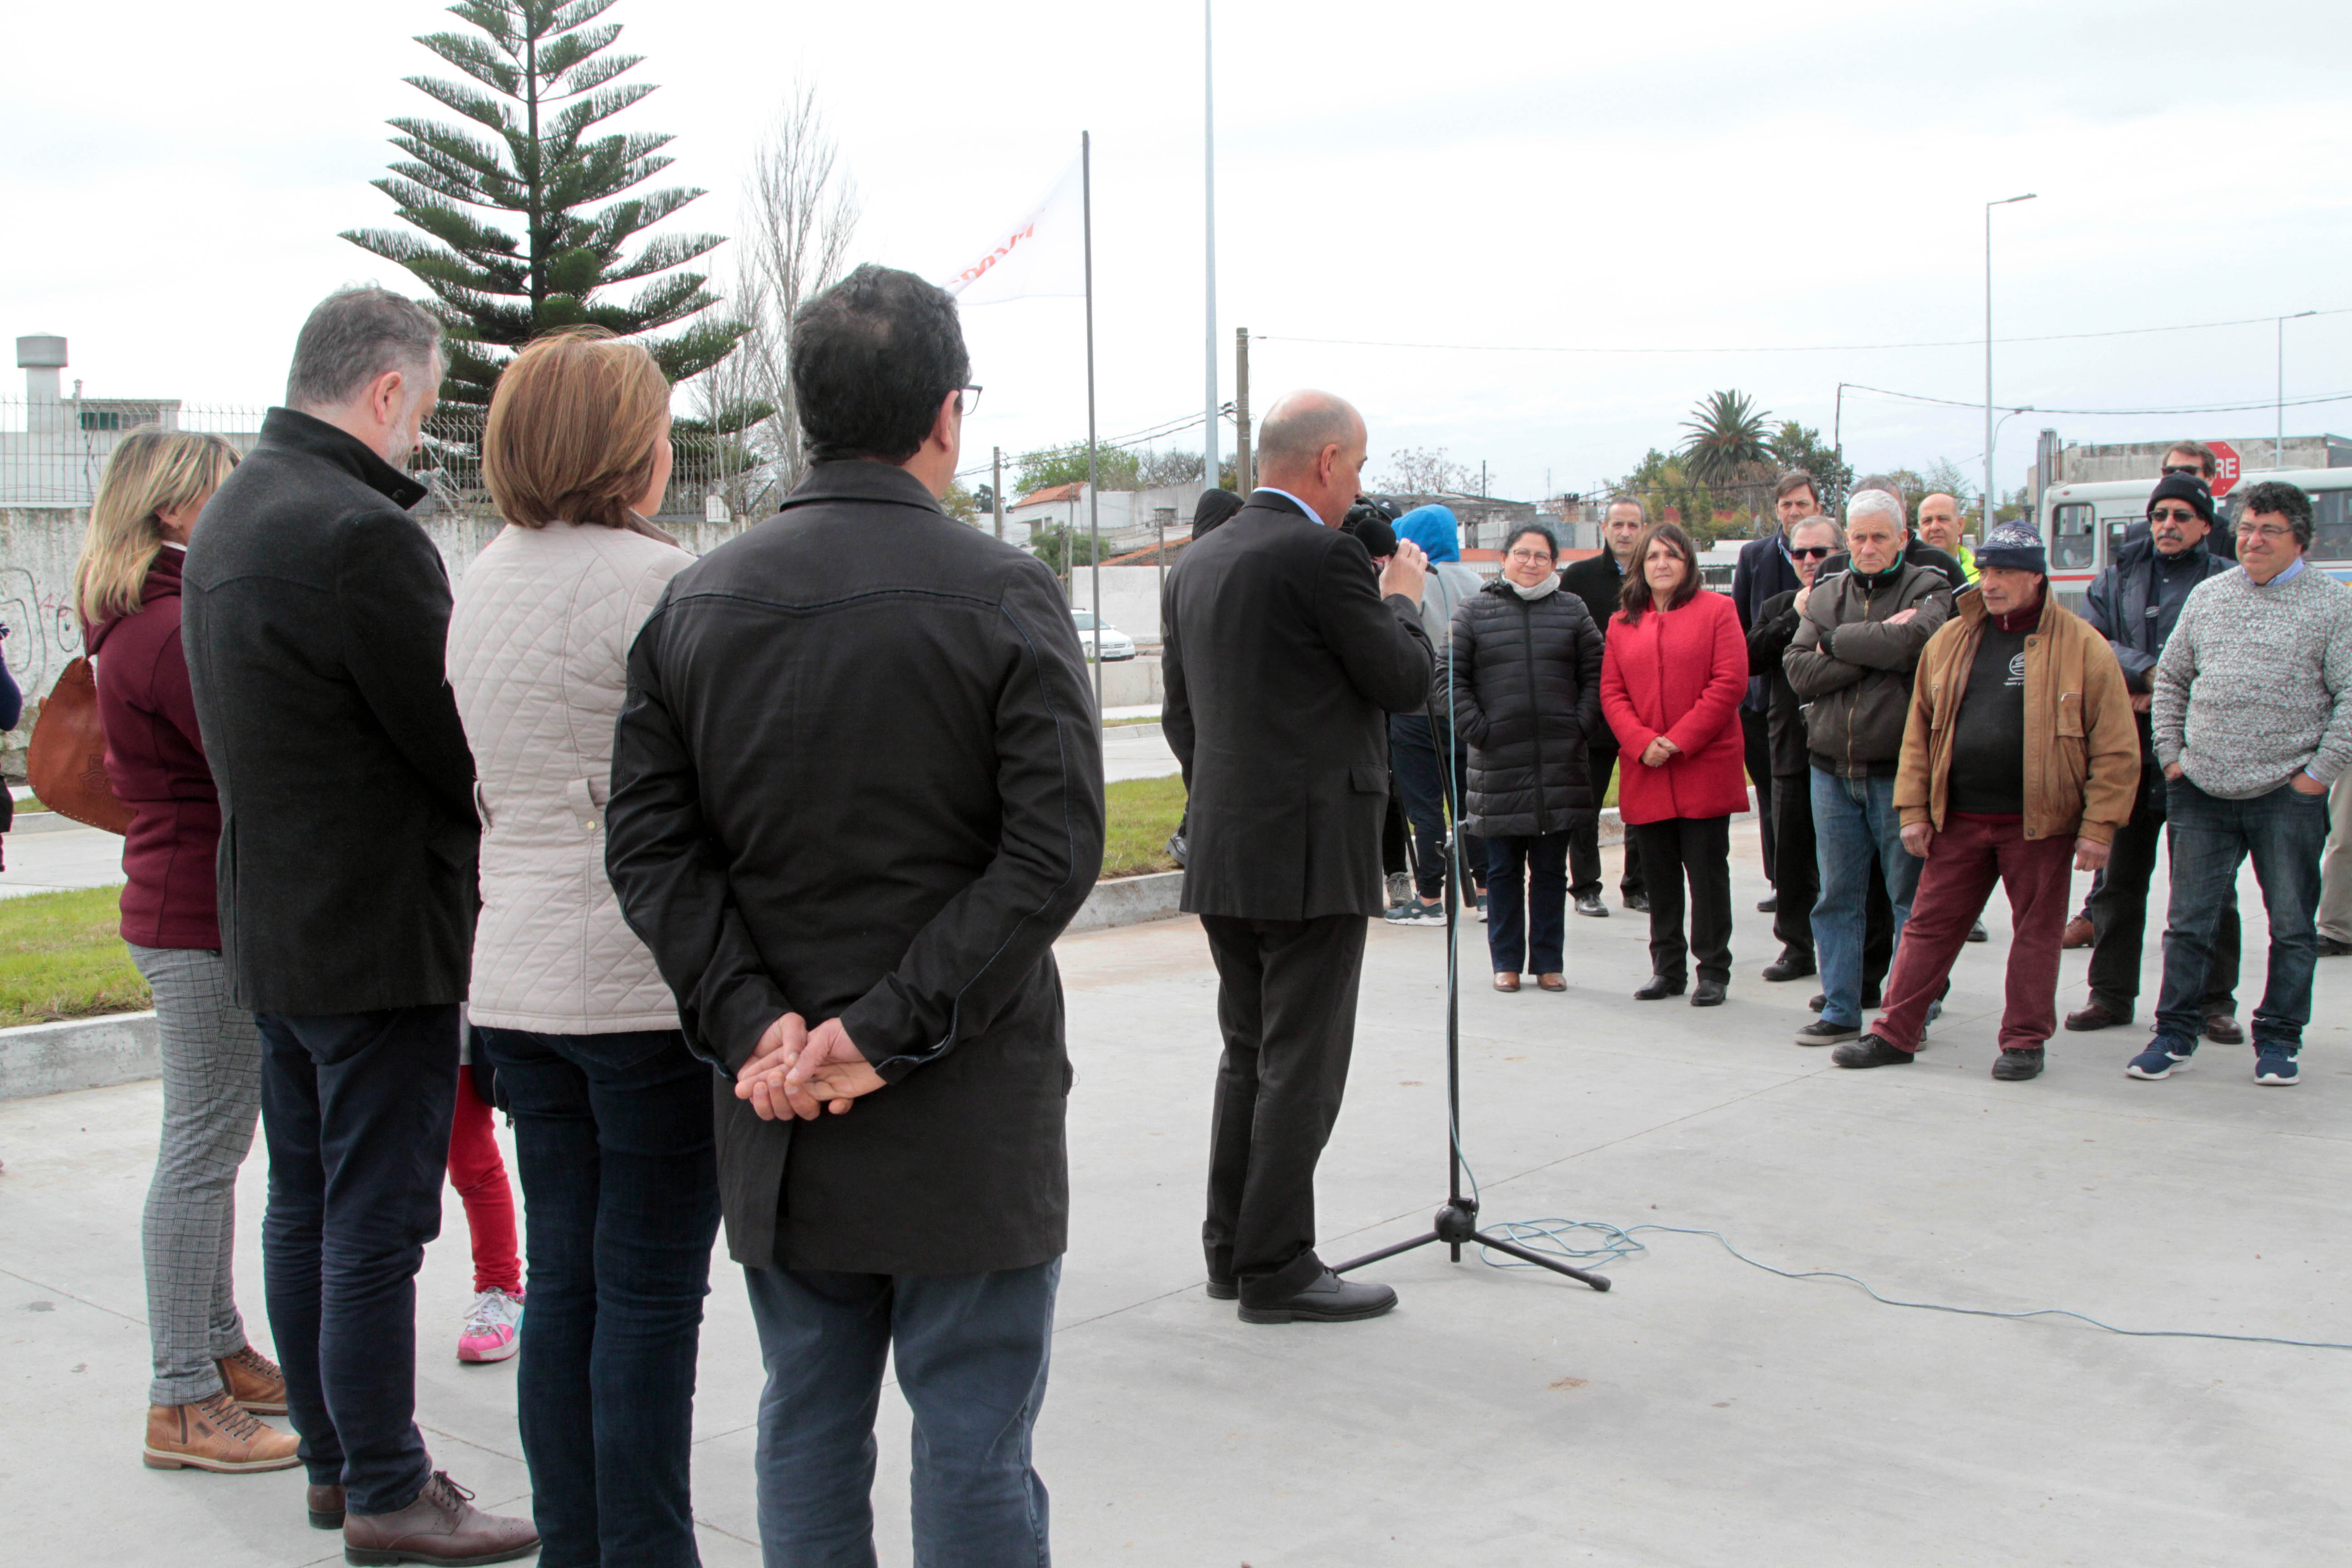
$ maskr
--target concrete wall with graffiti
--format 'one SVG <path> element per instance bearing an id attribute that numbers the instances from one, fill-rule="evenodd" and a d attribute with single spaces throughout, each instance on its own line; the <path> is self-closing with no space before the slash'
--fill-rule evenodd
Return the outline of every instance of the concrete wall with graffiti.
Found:
<path id="1" fill-rule="evenodd" d="M 60 508 L 0 508 L 0 626 L 8 628 L 0 654 L 27 700 L 24 720 L 16 730 L 0 737 L 0 775 L 20 783 L 24 774 L 24 750 L 37 713 L 37 705 L 66 667 L 83 652 L 80 620 L 73 603 L 72 584 L 89 519 L 86 510 Z M 502 526 L 493 518 L 441 510 L 418 518 L 446 563 L 453 584 L 461 580 L 466 566 Z M 748 521 L 713 523 L 697 520 L 664 520 L 661 525 L 692 552 L 701 554 L 741 531 Z"/>

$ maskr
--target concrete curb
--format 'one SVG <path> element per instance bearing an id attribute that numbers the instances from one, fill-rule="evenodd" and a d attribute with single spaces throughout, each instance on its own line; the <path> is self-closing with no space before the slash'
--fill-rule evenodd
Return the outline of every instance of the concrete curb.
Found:
<path id="1" fill-rule="evenodd" d="M 1178 915 L 1184 873 L 1178 871 L 1099 881 L 1066 930 L 1066 933 L 1076 933 L 1169 918 Z"/>
<path id="2" fill-rule="evenodd" d="M 151 1011 L 0 1029 L 0 1100 L 25 1099 L 154 1079 L 160 1076 L 160 1051 L 156 1014 Z"/>

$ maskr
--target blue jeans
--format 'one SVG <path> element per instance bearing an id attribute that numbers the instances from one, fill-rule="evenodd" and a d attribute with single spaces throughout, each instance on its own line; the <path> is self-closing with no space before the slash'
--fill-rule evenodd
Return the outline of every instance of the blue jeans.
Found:
<path id="1" fill-rule="evenodd" d="M 1812 915 L 1812 930 L 1824 996 L 1822 1021 L 1844 1026 L 1859 1027 L 1865 928 L 1864 900 L 1873 857 L 1878 858 L 1893 915 L 1894 940 L 1899 943 L 1922 864 L 1901 846 L 1900 819 L 1893 802 L 1895 781 L 1892 777 L 1844 778 L 1814 767 L 1810 771 L 1819 890 Z"/>
<path id="2" fill-rule="evenodd" d="M 595 1568 L 601 1563 L 688 1568 L 698 1563 L 688 1477 L 698 1336 L 718 1215 L 710 1069 L 675 1030 L 561 1036 L 483 1027 L 478 1034 L 505 1089 L 514 1123 L 526 1217 L 528 1297 L 517 1391 L 520 1435 L 530 1474 L 542 1568 Z"/>
<path id="3" fill-rule="evenodd" d="M 455 1004 L 336 1015 L 256 1016 L 261 1041 L 261 1103 L 269 1163 L 263 1238 L 266 1300 L 292 1420 L 312 1484 L 342 1484 L 352 1514 L 396 1512 L 415 1500 L 433 1469 L 415 1419 L 415 1281 L 427 1243 L 438 1235 L 457 1073 L 460 1018 Z"/>
<path id="4" fill-rule="evenodd" d="M 1487 837 L 1488 936 L 1492 966 L 1496 973 L 1518 973 L 1523 968 L 1538 974 L 1563 973 L 1569 831 L 1537 836 Z"/>
<path id="5" fill-rule="evenodd" d="M 1024 1268 L 963 1275 L 898 1276 L 745 1268 L 747 1285 L 767 1373 L 755 1463 L 759 1517 L 765 1568 L 874 1568 L 871 1499 L 877 1447 L 873 1434 L 887 1356 L 914 1415 L 912 1517 L 915 1568 L 1045 1568 L 1049 1562 L 1046 1489 L 1032 1467 L 1032 1434 L 1045 1389 L 1059 1258 Z"/>
<path id="6" fill-rule="evenodd" d="M 2231 800 L 2209 795 L 2184 776 L 2166 784 L 2171 881 L 2156 1032 L 2179 1054 L 2191 1050 L 2201 1033 L 2216 930 L 2242 862 L 2251 856 L 2268 916 L 2270 937 L 2266 985 L 2252 1021 L 2254 1048 L 2297 1052 L 2310 1015 L 2317 942 L 2315 920 L 2321 885 L 2320 857 L 2331 825 L 2326 794 L 2305 795 L 2287 784 L 2252 799 Z"/>

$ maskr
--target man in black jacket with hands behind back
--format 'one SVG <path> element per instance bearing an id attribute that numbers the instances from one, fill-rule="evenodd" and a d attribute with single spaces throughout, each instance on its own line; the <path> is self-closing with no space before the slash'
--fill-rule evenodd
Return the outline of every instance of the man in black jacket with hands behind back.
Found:
<path id="1" fill-rule="evenodd" d="M 1350 1052 L 1367 919 L 1385 909 L 1379 842 L 1389 785 L 1385 713 L 1422 712 L 1431 699 L 1434 656 L 1418 617 L 1425 557 L 1406 541 L 1376 579 L 1363 547 L 1338 530 L 1355 498 L 1368 440 L 1356 410 L 1328 393 L 1298 392 L 1277 402 L 1260 428 L 1259 488 L 1232 521 L 1188 550 L 1168 579 L 1163 606 L 1164 730 L 1188 783 L 1192 834 L 1181 908 L 1200 916 L 1219 973 L 1223 1055 L 1213 1118 L 1204 1247 L 1213 1298 L 1235 1299 L 1244 1321 L 1349 1321 L 1379 1315 L 1395 1304 L 1389 1287 L 1340 1281 L 1314 1252 L 1313 1172 L 1339 1112 Z"/>
<path id="2" fill-rule="evenodd" d="M 980 1566 L 1047 1562 L 1046 1493 L 1030 1463 L 1068 1219 L 1066 1101 L 1072 1079 L 1053 942 L 1093 888 L 1104 842 L 1099 731 L 1074 620 L 1045 565 L 946 516 L 937 501 L 955 474 L 970 365 L 951 298 L 914 275 L 867 265 L 803 308 L 794 320 L 789 367 L 815 460 L 781 512 L 678 573 L 634 644 L 614 755 L 606 862 L 623 910 L 675 992 L 690 1047 L 717 1065 L 719 1180 L 730 1255 L 742 1265 L 768 1373 L 756 1466 L 761 1533 L 769 1563 L 872 1563 L 873 1421 L 887 1357 L 919 1425 L 913 1487 L 916 1561 Z"/>

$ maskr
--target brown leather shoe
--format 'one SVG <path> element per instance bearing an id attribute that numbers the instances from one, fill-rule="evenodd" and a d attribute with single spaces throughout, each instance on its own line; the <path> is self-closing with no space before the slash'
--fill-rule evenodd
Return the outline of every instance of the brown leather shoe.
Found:
<path id="1" fill-rule="evenodd" d="M 346 1499 L 344 1488 L 339 1484 L 314 1484 L 307 1487 L 306 1500 L 310 1524 L 315 1529 L 341 1531 L 346 1519 Z"/>
<path id="2" fill-rule="evenodd" d="M 1559 993 L 1565 992 L 1568 988 L 1563 974 L 1557 973 L 1549 973 L 1538 975 L 1538 986 L 1545 992 Z"/>
<path id="3" fill-rule="evenodd" d="M 412 1504 L 394 1512 L 375 1514 L 347 1513 L 343 1527 L 346 1563 L 363 1565 L 420 1563 L 438 1568 L 501 1563 L 529 1555 L 539 1548 L 539 1534 L 528 1520 L 487 1514 L 470 1506 L 473 1494 L 450 1479 L 444 1471 L 435 1471 Z"/>
<path id="4" fill-rule="evenodd" d="M 1497 970 L 1495 976 L 1495 989 L 1498 991 L 1517 991 L 1519 987 L 1519 977 L 1515 974 L 1506 974 Z"/>
<path id="5" fill-rule="evenodd" d="M 2094 926 L 2087 918 L 2078 916 L 2066 922 L 2062 938 L 2062 948 L 2070 950 L 2092 946 L 2094 940 Z"/>
<path id="6" fill-rule="evenodd" d="M 2243 1030 L 2232 1015 L 2225 1012 L 2217 1012 L 2206 1016 L 2203 1021 L 2203 1035 L 2205 1039 L 2217 1045 L 2236 1046 L 2244 1044 L 2246 1038 Z"/>
<path id="7" fill-rule="evenodd" d="M 252 1414 L 282 1415 L 288 1413 L 287 1394 L 281 1368 L 248 1345 L 229 1357 L 216 1362 L 228 1395 Z"/>
<path id="8" fill-rule="evenodd" d="M 299 1437 L 267 1426 L 222 1392 L 194 1403 L 176 1405 L 151 1405 L 142 1458 L 146 1468 L 163 1469 L 193 1468 L 223 1473 L 281 1470 L 299 1464 Z"/>
<path id="9" fill-rule="evenodd" d="M 2068 1031 L 2089 1032 L 2127 1024 L 2130 1020 L 2128 1015 L 2119 1013 L 2095 999 L 2082 1010 L 2067 1015 L 2063 1026 Z"/>

